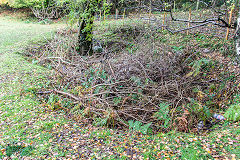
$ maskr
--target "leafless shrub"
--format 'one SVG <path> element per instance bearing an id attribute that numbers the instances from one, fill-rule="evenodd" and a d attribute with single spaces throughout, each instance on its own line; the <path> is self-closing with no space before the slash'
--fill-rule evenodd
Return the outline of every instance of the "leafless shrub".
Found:
<path id="1" fill-rule="evenodd" d="M 63 16 L 63 9 L 60 8 L 54 5 L 53 6 L 49 6 L 45 7 L 44 5 L 41 7 L 31 7 L 31 9 L 36 18 L 38 18 L 40 20 L 51 19 L 55 19 L 59 18 Z"/>

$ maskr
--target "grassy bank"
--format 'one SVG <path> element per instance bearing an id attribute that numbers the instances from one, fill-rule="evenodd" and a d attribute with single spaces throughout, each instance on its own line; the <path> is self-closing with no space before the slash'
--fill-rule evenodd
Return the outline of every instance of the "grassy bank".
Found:
<path id="1" fill-rule="evenodd" d="M 52 136 L 49 132 L 56 124 L 60 125 L 66 122 L 62 115 L 54 116 L 53 114 L 45 112 L 38 100 L 31 94 L 31 91 L 38 88 L 47 87 L 48 80 L 45 76 L 53 73 L 51 71 L 39 66 L 29 63 L 20 55 L 15 52 L 20 51 L 22 48 L 27 46 L 27 44 L 37 42 L 35 41 L 43 40 L 51 34 L 60 25 L 51 25 L 27 24 L 23 22 L 11 20 L 7 18 L 1 17 L 0 20 L 1 23 L 0 28 L 0 73 L 0 120 L 1 123 L 0 128 L 0 148 L 2 152 L 0 152 L 0 158 L 2 158 L 6 155 L 11 155 L 16 152 L 23 156 L 30 156 L 34 149 L 34 155 L 41 155 L 49 150 L 49 140 Z"/>

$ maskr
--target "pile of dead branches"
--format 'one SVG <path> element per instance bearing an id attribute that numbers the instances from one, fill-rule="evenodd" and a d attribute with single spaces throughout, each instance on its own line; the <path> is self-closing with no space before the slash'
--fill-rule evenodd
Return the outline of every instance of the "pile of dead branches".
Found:
<path id="1" fill-rule="evenodd" d="M 207 100 L 206 95 L 200 95 L 201 91 L 212 85 L 218 85 L 221 80 L 210 76 L 204 78 L 200 72 L 197 76 L 189 64 L 200 59 L 190 46 L 183 51 L 175 52 L 169 47 L 156 40 L 158 36 L 155 31 L 148 30 L 135 26 L 135 31 L 116 28 L 116 33 L 123 35 L 134 36 L 130 45 L 121 46 L 121 52 L 112 52 L 108 43 L 100 42 L 94 45 L 102 44 L 103 51 L 92 56 L 81 56 L 75 49 L 76 40 L 75 35 L 71 30 L 65 31 L 59 31 L 57 35 L 50 41 L 46 44 L 40 47 L 31 47 L 28 51 L 40 64 L 53 67 L 56 71 L 56 75 L 58 83 L 53 85 L 54 89 L 50 89 L 47 91 L 39 91 L 38 94 L 43 95 L 54 93 L 71 100 L 75 105 L 66 109 L 72 114 L 75 119 L 87 119 L 95 122 L 99 125 L 116 126 L 128 126 L 128 121 L 131 120 L 139 121 L 145 124 L 152 123 L 152 127 L 156 129 L 166 129 L 177 128 L 182 131 L 189 131 L 189 128 L 196 127 L 200 113 L 204 112 L 200 103 Z M 197 111 L 186 104 L 193 103 L 192 99 L 199 99 L 199 110 Z M 161 118 L 162 104 L 167 104 L 167 111 L 164 112 L 170 120 Z M 221 73 L 217 65 L 214 69 L 216 74 Z M 126 39 L 122 38 L 125 44 L 129 44 Z M 168 126 L 162 127 L 168 121 Z M 224 99 L 224 97 L 219 96 L 218 99 Z M 199 89 L 198 93 L 193 90 Z M 192 71 L 192 75 L 188 73 Z"/>

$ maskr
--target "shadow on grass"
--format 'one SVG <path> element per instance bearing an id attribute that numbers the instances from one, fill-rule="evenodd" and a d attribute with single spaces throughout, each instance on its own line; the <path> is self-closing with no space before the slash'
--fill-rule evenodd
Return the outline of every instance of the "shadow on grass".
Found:
<path id="1" fill-rule="evenodd" d="M 26 146 L 11 144 L 13 145 L 7 145 L 5 149 L 5 153 L 4 151 L 3 154 L 0 154 L 0 158 L 2 158 L 6 156 L 9 157 L 14 154 L 17 153 L 19 154 L 17 155 L 24 156 L 29 156 L 33 153 L 31 152 L 36 148 L 32 146 L 28 146 L 24 147 Z"/>

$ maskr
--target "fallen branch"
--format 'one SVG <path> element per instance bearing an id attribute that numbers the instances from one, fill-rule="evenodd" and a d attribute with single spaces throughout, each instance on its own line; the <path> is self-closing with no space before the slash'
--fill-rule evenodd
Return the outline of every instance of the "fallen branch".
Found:
<path id="1" fill-rule="evenodd" d="M 70 93 L 64 92 L 59 90 L 53 89 L 55 90 L 46 91 L 42 91 L 35 93 L 38 94 L 48 94 L 55 93 L 63 95 L 68 97 L 77 101 L 81 101 L 82 100 L 78 97 Z"/>

